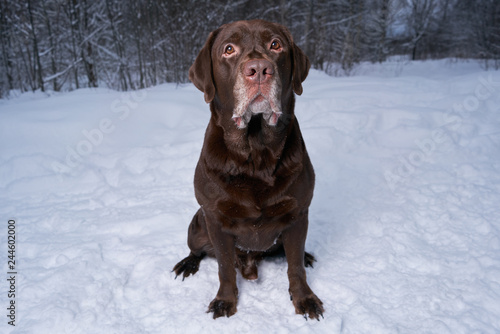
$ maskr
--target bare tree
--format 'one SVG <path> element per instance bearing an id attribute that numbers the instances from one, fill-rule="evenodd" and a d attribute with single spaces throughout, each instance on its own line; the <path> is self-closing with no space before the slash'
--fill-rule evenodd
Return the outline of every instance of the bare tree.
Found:
<path id="1" fill-rule="evenodd" d="M 437 4 L 436 0 L 409 0 L 409 9 L 407 18 L 408 22 L 408 28 L 411 39 L 409 43 L 411 50 L 412 60 L 416 60 L 418 56 L 418 50 L 420 42 L 426 35 L 430 31 L 432 26 L 435 22 L 436 4 Z"/>
<path id="2" fill-rule="evenodd" d="M 14 72 L 13 63 L 12 45 L 13 29 L 10 21 L 11 17 L 10 13 L 8 13 L 9 9 L 6 3 L 8 1 L 4 0 L 0 2 L 0 42 L 1 46 L 2 70 L 2 75 L 0 78 L 0 98 L 15 88 L 14 84 L 14 80 L 13 73 Z"/>
<path id="3" fill-rule="evenodd" d="M 36 79 L 37 85 L 34 89 L 39 88 L 43 91 L 45 91 L 44 83 L 43 78 L 43 71 L 40 58 L 40 51 L 38 46 L 39 42 L 39 37 L 37 34 L 37 27 L 35 24 L 35 18 L 34 20 L 35 11 L 32 7 L 32 0 L 27 0 L 27 4 L 28 16 L 30 25 L 31 35 L 33 46 L 33 60 L 34 72 Z"/>
<path id="4" fill-rule="evenodd" d="M 491 61 L 495 69 L 499 69 L 500 63 L 500 2 L 496 0 L 485 0 L 480 2 L 475 2 L 471 14 L 472 30 L 474 39 L 478 53 L 479 58 L 484 59 L 484 63 L 487 70 Z"/>

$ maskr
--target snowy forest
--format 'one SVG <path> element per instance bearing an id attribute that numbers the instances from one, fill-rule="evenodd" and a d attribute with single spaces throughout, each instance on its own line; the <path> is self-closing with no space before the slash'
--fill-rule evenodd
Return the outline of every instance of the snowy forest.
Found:
<path id="1" fill-rule="evenodd" d="M 500 65 L 500 0 L 471 1 L 467 0 L 275 0 L 205 0 L 133 0 L 1 0 L 0 5 L 0 97 L 8 96 L 10 90 L 29 91 L 62 91 L 88 87 L 108 87 L 122 91 L 144 88 L 167 82 L 183 83 L 188 81 L 188 70 L 210 31 L 225 23 L 236 20 L 260 18 L 280 23 L 289 28 L 298 44 L 310 58 L 313 67 L 334 75 L 348 75 L 359 62 L 382 62 L 395 55 L 414 60 L 448 58 L 470 58 L 480 60 L 484 67 L 498 69 Z"/>

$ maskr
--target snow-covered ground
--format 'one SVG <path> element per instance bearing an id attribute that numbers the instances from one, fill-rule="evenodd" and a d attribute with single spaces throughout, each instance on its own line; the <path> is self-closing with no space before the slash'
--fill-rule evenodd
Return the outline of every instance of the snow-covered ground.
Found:
<path id="1" fill-rule="evenodd" d="M 240 294 L 236 316 L 214 320 L 205 310 L 218 289 L 217 264 L 213 259 L 202 260 L 200 272 L 184 281 L 174 278 L 171 268 L 189 252 L 186 242 L 188 224 L 197 209 L 192 181 L 209 113 L 202 94 L 191 85 L 164 85 L 137 92 L 123 93 L 100 89 L 86 89 L 49 96 L 28 93 L 0 102 L 0 203 L 2 272 L 7 277 L 7 221 L 14 217 L 16 224 L 16 327 L 8 326 L 9 282 L 2 278 L 0 304 L 2 333 L 453 333 L 500 333 L 500 72 L 483 72 L 475 62 L 461 63 L 446 61 L 391 63 L 361 66 L 354 77 L 336 78 L 312 70 L 304 85 L 304 94 L 298 98 L 296 111 L 317 176 L 306 249 L 319 259 L 314 268 L 307 268 L 308 282 L 324 303 L 326 312 L 321 322 L 306 321 L 296 313 L 289 299 L 285 260 L 279 258 L 261 262 L 259 281 L 250 283 L 238 276 Z"/>

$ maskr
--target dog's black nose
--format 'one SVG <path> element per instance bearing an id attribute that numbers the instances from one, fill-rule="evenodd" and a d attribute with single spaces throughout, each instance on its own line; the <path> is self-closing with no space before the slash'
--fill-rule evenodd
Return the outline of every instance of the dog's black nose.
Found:
<path id="1" fill-rule="evenodd" d="M 272 64 L 268 60 L 262 59 L 254 59 L 250 60 L 244 65 L 243 72 L 247 80 L 258 83 L 263 83 L 267 81 L 274 74 L 274 70 Z"/>

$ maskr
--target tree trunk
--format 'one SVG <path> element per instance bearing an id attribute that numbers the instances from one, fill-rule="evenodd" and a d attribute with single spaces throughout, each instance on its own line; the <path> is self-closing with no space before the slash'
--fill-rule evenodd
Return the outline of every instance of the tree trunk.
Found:
<path id="1" fill-rule="evenodd" d="M 34 72 L 36 77 L 36 81 L 38 85 L 42 92 L 45 92 L 44 86 L 42 68 L 41 63 L 38 46 L 38 38 L 36 32 L 36 28 L 34 22 L 33 13 L 31 4 L 31 0 L 27 0 L 28 8 L 29 19 L 32 31 L 33 48 L 34 64 Z"/>

